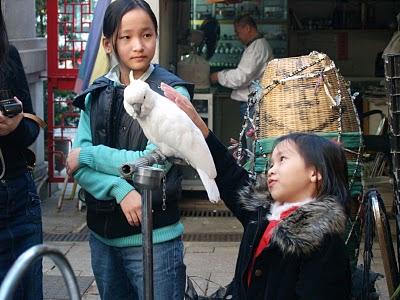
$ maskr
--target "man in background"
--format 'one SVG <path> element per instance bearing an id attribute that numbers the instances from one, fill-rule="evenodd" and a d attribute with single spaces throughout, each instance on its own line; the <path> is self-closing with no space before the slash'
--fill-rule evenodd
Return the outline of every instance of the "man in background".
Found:
<path id="1" fill-rule="evenodd" d="M 247 102 L 251 81 L 256 80 L 260 80 L 267 64 L 273 57 L 272 49 L 269 44 L 263 36 L 257 29 L 257 25 L 254 20 L 250 15 L 244 15 L 234 20 L 234 27 L 235 33 L 240 42 L 246 47 L 243 53 L 237 68 L 233 69 L 219 71 L 211 74 L 210 79 L 211 83 L 218 83 L 223 86 L 232 89 L 231 99 L 241 102 L 240 107 L 240 118 L 243 120 L 247 107 Z"/>

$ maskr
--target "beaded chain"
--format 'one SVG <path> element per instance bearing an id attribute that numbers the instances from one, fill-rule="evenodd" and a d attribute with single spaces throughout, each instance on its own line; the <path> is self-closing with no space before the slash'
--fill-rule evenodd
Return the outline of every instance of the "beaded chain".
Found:
<path id="1" fill-rule="evenodd" d="M 165 211 L 166 209 L 166 173 L 165 170 L 163 175 L 162 182 L 162 210 Z"/>
<path id="2" fill-rule="evenodd" d="M 250 88 L 251 91 L 248 98 L 246 111 L 239 136 L 239 142 L 237 158 L 237 161 L 239 164 L 242 158 L 243 148 L 242 140 L 246 133 L 246 129 L 253 128 L 255 133 L 256 125 L 254 121 L 254 117 L 252 119 L 250 116 L 250 111 L 254 106 L 255 111 L 253 117 L 256 116 L 255 120 L 258 121 L 259 109 L 259 103 L 263 96 L 264 96 L 263 89 L 259 81 L 252 81 Z M 250 150 L 254 154 L 254 144 Z"/>
<path id="3" fill-rule="evenodd" d="M 338 114 L 338 142 L 341 143 L 342 139 L 342 130 L 343 126 L 342 121 L 343 112 L 342 107 L 342 98 L 340 86 L 340 80 L 339 75 L 337 69 L 335 69 L 335 74 L 337 79 L 338 85 L 337 95 L 335 96 L 336 106 L 339 110 Z"/>
<path id="4" fill-rule="evenodd" d="M 357 155 L 356 162 L 356 166 L 354 171 L 349 181 L 349 190 L 351 190 L 355 180 L 357 172 L 359 171 L 361 154 L 362 154 L 363 150 L 363 145 L 361 127 L 359 118 L 354 105 L 352 105 L 355 117 L 356 117 L 357 124 L 359 129 L 359 134 L 360 138 L 359 147 L 357 152 L 351 150 L 344 147 L 343 147 L 346 152 L 349 152 Z M 338 95 L 335 97 L 337 101 L 339 110 L 338 129 L 338 142 L 341 142 L 342 134 L 343 118 L 342 120 L 343 114 L 343 107 L 341 101 L 341 92 L 340 87 L 339 85 L 338 91 Z M 359 93 L 357 93 L 352 96 L 349 90 L 349 93 L 351 97 L 352 103 L 358 94 Z M 340 78 L 337 69 L 335 72 L 338 83 L 340 82 Z"/>
<path id="5" fill-rule="evenodd" d="M 354 113 L 357 123 L 359 130 L 359 136 L 360 138 L 358 152 L 353 151 L 344 147 L 344 150 L 351 153 L 356 154 L 356 165 L 353 173 L 349 181 L 349 185 L 348 189 L 351 190 L 355 180 L 357 174 L 361 165 L 360 160 L 363 150 L 363 145 L 361 127 L 360 121 L 357 114 L 356 110 L 355 105 L 352 105 Z M 350 230 L 345 241 L 346 246 L 350 240 L 350 239 L 355 231 L 355 227 L 358 222 L 359 221 L 362 209 L 362 205 L 360 203 L 354 222 L 349 217 L 348 220 L 351 225 Z M 342 115 L 341 94 L 340 85 L 339 87 L 337 96 L 339 101 L 339 129 L 338 142 L 341 142 L 342 124 Z M 349 93 L 353 102 L 358 93 L 351 95 L 350 90 Z M 338 81 L 340 80 L 337 70 L 335 73 Z M 362 173 L 361 176 L 362 178 Z"/>

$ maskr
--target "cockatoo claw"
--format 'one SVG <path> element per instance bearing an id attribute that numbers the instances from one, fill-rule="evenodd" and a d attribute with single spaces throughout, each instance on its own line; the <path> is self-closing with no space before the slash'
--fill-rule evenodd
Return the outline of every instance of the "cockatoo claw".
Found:
<path id="1" fill-rule="evenodd" d="M 220 199 L 209 199 L 211 203 L 216 204 L 218 203 Z"/>

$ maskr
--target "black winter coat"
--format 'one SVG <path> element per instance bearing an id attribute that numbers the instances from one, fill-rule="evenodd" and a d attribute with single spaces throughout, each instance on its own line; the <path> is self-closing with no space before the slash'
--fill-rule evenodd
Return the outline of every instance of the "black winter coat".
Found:
<path id="1" fill-rule="evenodd" d="M 0 136 L 0 146 L 4 159 L 6 171 L 3 179 L 8 179 L 15 178 L 27 171 L 27 165 L 26 148 L 32 144 L 37 138 L 40 129 L 37 123 L 27 118 L 23 118 L 15 130 L 7 135 L 3 136 Z M 10 97 L 16 96 L 22 103 L 24 112 L 33 114 L 32 102 L 26 77 L 19 53 L 17 49 L 14 46 L 10 45 L 8 56 L 5 62 L 0 65 L 0 91 L 5 90 L 9 90 L 11 94 Z M 2 164 L 0 164 L 0 174 L 2 171 Z"/>
<path id="2" fill-rule="evenodd" d="M 250 186 L 248 174 L 244 169 L 238 166 L 233 158 L 211 131 L 206 140 L 215 162 L 218 174 L 216 180 L 221 196 L 225 203 L 243 225 L 244 232 L 239 251 L 234 278 L 228 290 L 233 299 L 258 299 L 277 300 L 304 299 L 308 300 L 317 299 L 349 299 L 351 291 L 351 271 L 344 243 L 342 239 L 346 217 L 340 204 L 333 198 L 327 197 L 321 201 L 308 203 L 299 208 L 279 224 L 274 231 L 270 244 L 256 259 L 252 273 L 252 280 L 249 287 L 247 283 L 247 271 L 263 233 L 268 224 L 267 216 L 272 200 L 266 191 L 261 192 L 256 186 Z M 265 187 L 265 181 L 260 183 Z"/>

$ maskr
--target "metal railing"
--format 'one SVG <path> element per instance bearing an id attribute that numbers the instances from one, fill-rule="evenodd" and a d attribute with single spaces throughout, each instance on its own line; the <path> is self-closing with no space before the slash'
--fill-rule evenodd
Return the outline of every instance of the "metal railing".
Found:
<path id="1" fill-rule="evenodd" d="M 22 254 L 18 258 L 14 263 L 8 272 L 0 287 L 0 300 L 12 300 L 15 290 L 23 276 L 30 266 L 40 257 L 47 256 L 52 259 L 55 264 L 59 268 L 62 275 L 68 291 L 70 299 L 75 300 L 80 299 L 80 293 L 77 281 L 71 266 L 62 252 L 55 248 L 47 245 L 36 245 L 27 250 Z"/>

